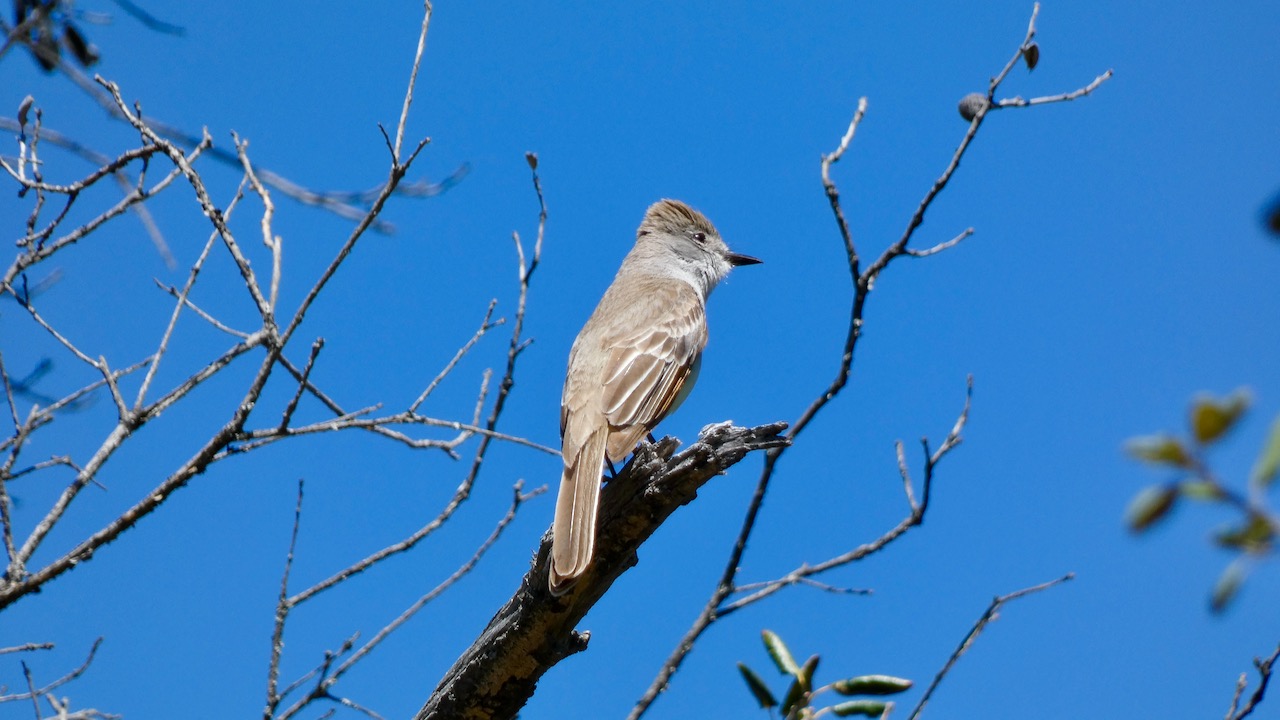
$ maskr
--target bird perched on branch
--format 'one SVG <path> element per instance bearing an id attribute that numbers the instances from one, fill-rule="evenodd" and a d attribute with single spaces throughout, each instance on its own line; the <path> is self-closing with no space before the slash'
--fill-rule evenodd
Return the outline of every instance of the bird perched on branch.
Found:
<path id="1" fill-rule="evenodd" d="M 622 461 L 664 417 L 680 405 L 694 385 L 708 336 L 705 307 L 706 297 L 733 267 L 762 262 L 756 258 L 731 252 L 711 222 L 702 214 L 679 201 L 664 199 L 649 207 L 637 231 L 636 243 L 571 348 L 561 406 L 561 429 L 564 466 L 554 518 L 552 556 L 549 584 L 552 594 L 561 595 L 585 572 L 593 556 L 601 476 L 604 463 Z"/>

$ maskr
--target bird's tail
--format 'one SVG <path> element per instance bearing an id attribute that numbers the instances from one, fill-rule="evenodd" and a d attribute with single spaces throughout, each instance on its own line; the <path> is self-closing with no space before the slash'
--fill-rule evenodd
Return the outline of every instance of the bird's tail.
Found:
<path id="1" fill-rule="evenodd" d="M 549 576 L 549 589 L 554 596 L 564 594 L 586 569 L 592 558 L 596 531 L 598 501 L 608 430 L 602 427 L 592 432 L 577 449 L 566 447 L 565 463 L 555 511 L 553 529 L 552 561 Z"/>

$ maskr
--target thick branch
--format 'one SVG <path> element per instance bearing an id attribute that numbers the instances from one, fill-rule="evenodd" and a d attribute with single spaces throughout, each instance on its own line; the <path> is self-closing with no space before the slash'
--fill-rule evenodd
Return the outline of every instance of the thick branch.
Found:
<path id="1" fill-rule="evenodd" d="M 744 458 L 749 452 L 783 446 L 788 442 L 781 435 L 787 423 L 775 423 L 752 428 L 737 427 L 728 422 L 705 427 L 696 443 L 674 455 L 679 442 L 670 437 L 639 449 L 629 465 L 603 489 L 595 557 L 588 571 L 564 597 L 551 597 L 547 582 L 551 534 L 545 533 L 538 553 L 515 595 L 500 609 L 483 632 L 446 675 L 416 718 L 513 718 L 531 696 L 541 675 L 563 658 L 585 649 L 589 634 L 577 632 L 574 627 L 621 574 L 638 562 L 637 549 L 677 508 L 693 500 L 701 486 Z"/>

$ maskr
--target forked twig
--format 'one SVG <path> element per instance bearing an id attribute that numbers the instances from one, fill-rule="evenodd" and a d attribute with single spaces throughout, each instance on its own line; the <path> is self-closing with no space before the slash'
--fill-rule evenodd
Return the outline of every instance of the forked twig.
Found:
<path id="1" fill-rule="evenodd" d="M 998 611 L 1006 603 L 1045 590 L 1074 578 L 1074 573 L 1067 573 L 1066 575 L 1050 581 L 1026 588 L 995 598 L 948 659 L 926 690 L 907 720 L 916 720 L 945 676 L 949 673 L 959 659 L 972 645 L 988 624 L 998 617 Z"/>

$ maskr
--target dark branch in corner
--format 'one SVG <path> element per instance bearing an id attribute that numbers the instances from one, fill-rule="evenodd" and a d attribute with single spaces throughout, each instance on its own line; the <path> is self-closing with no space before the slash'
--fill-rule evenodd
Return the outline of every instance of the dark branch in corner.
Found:
<path id="1" fill-rule="evenodd" d="M 1267 659 L 1255 658 L 1254 665 L 1259 675 L 1259 685 L 1244 706 L 1237 711 L 1241 699 L 1247 684 L 1247 676 L 1244 672 L 1239 677 L 1230 707 L 1224 720 L 1242 720 L 1251 714 L 1264 699 L 1275 663 L 1280 656 L 1280 644 Z"/>

